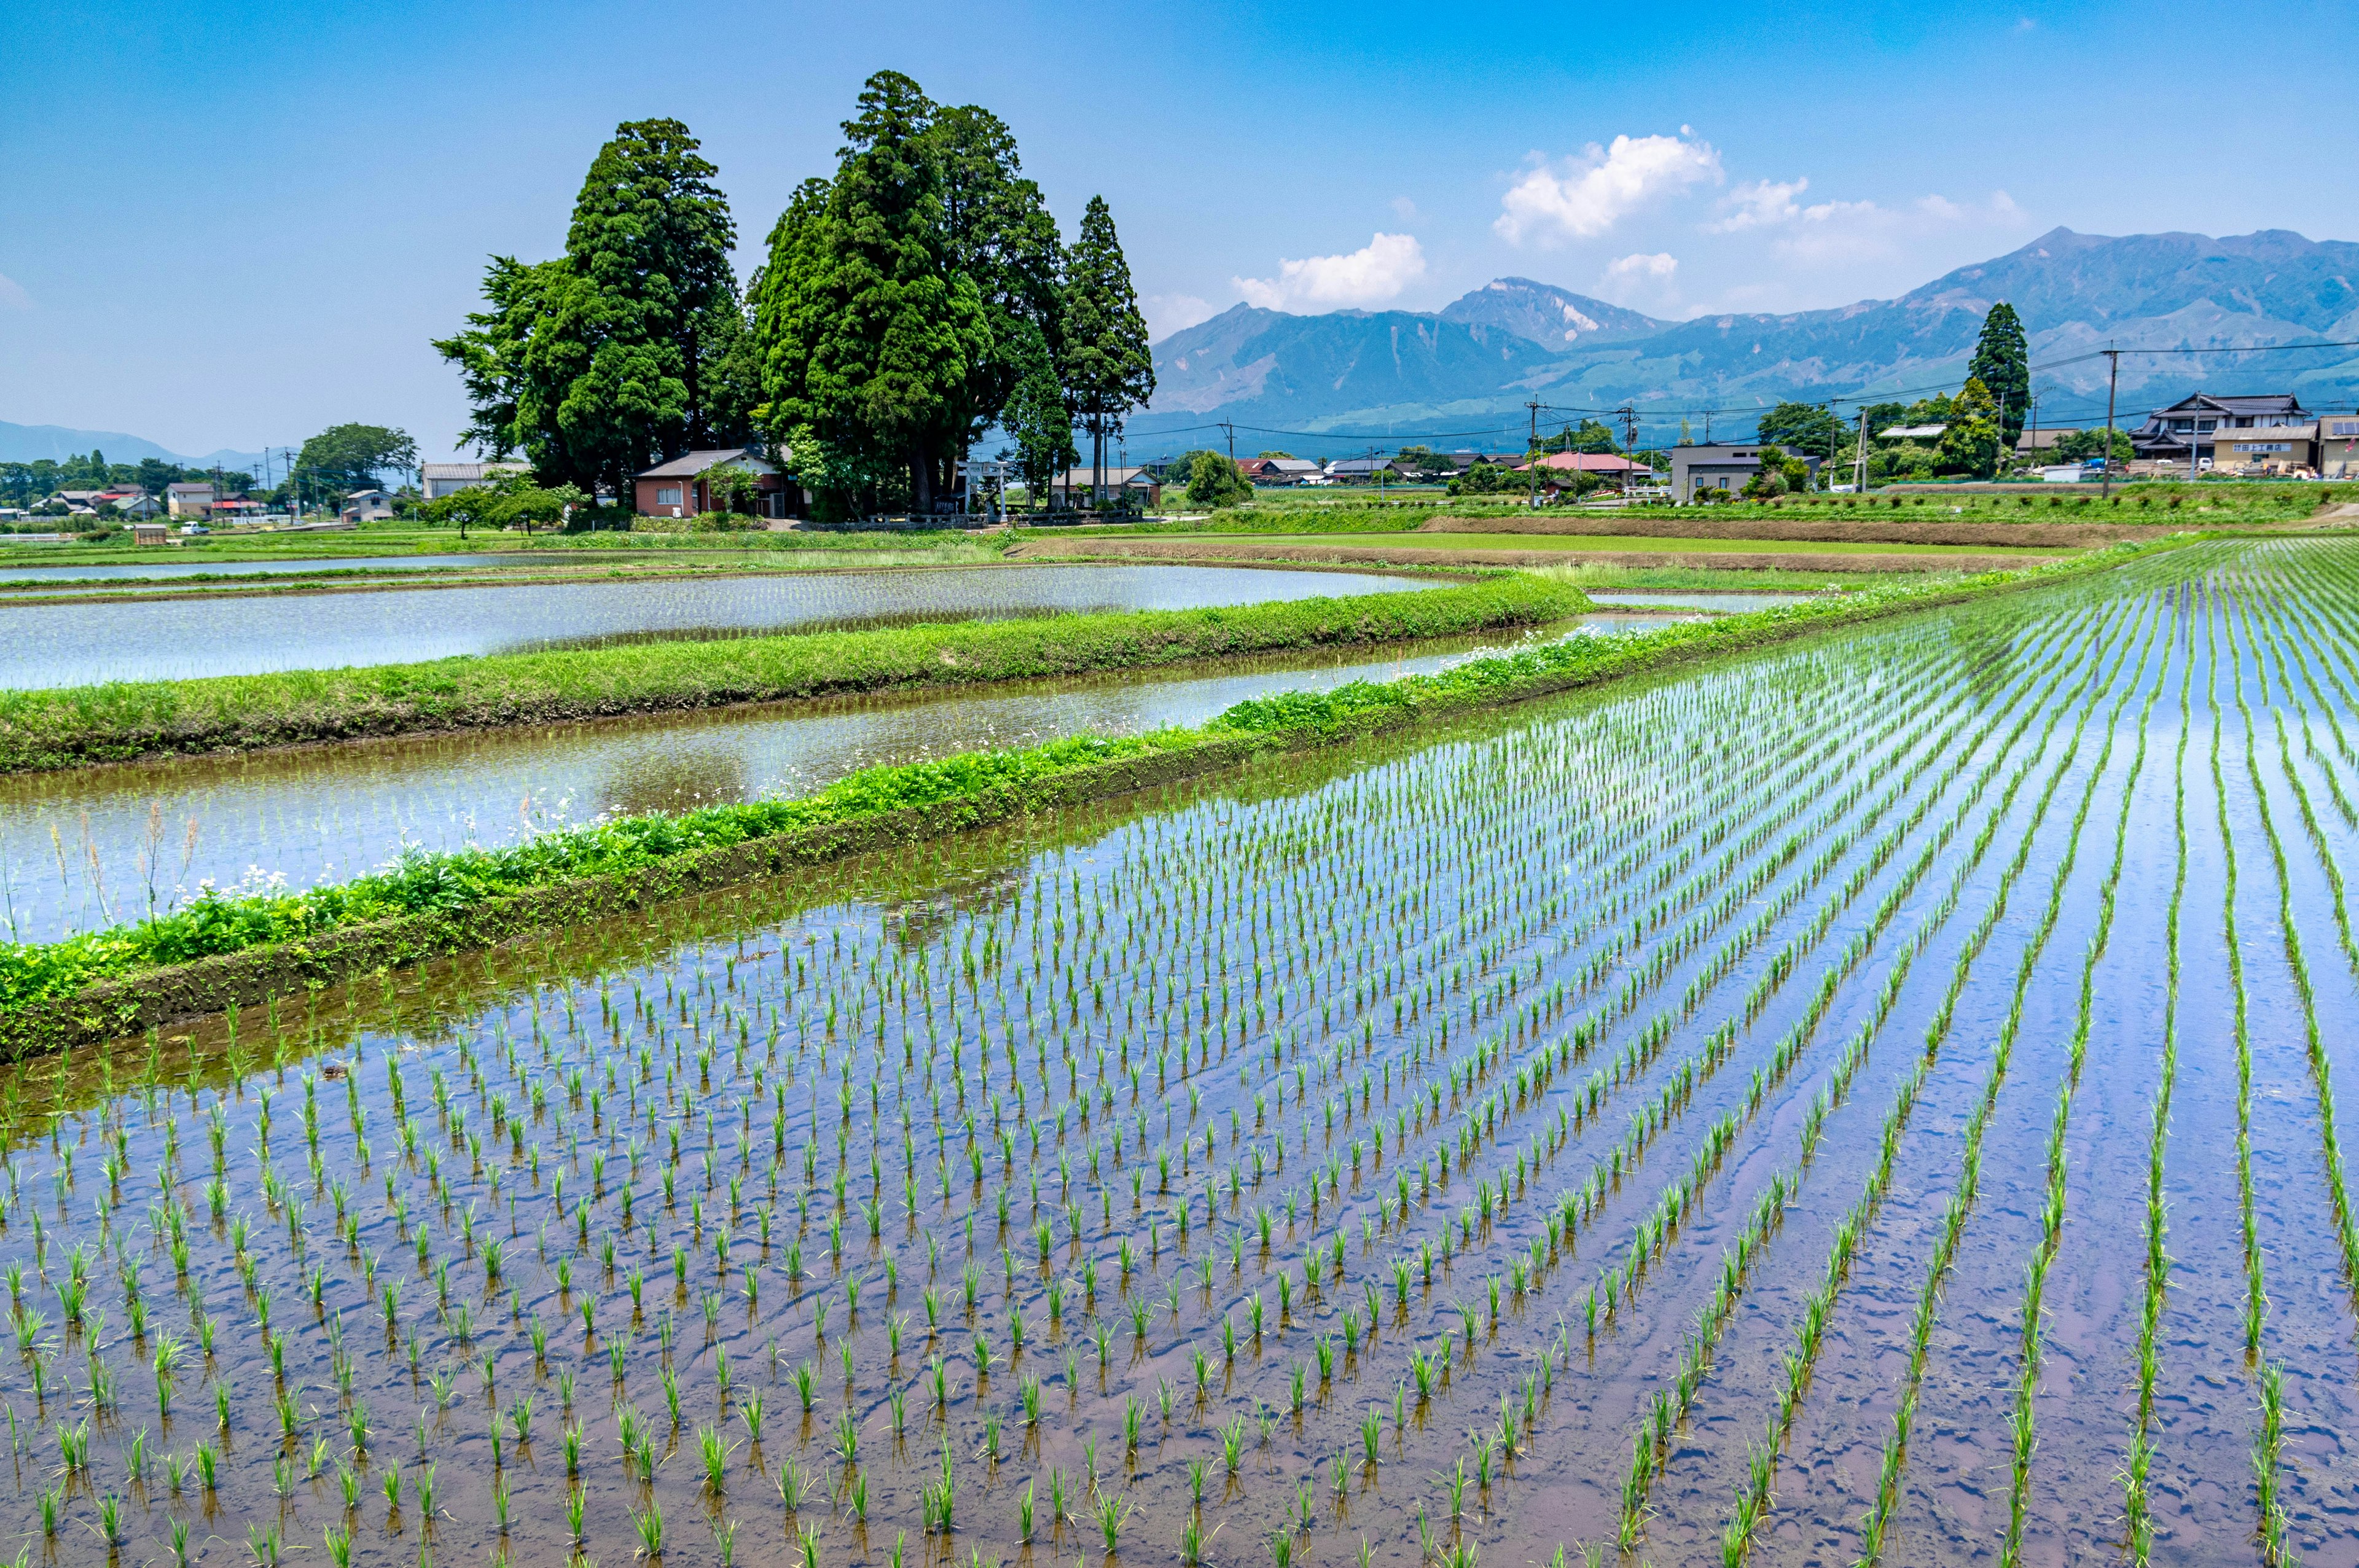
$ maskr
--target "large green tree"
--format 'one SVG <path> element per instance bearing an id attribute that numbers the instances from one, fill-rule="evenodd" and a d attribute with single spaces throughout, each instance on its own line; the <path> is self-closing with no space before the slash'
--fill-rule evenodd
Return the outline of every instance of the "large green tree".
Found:
<path id="1" fill-rule="evenodd" d="M 1155 381 L 1147 332 L 1109 207 L 1101 196 L 1093 196 L 1086 208 L 1076 240 L 1066 257 L 1060 364 L 1070 406 L 1092 437 L 1093 486 L 1102 483 L 1106 437 L 1131 409 L 1146 403 L 1154 392 Z"/>
<path id="2" fill-rule="evenodd" d="M 337 495 L 378 486 L 386 474 L 409 472 L 419 465 L 416 443 L 401 429 L 354 423 L 334 426 L 305 441 L 295 467 L 310 496 Z"/>
<path id="3" fill-rule="evenodd" d="M 943 481 L 949 481 L 948 465 L 1003 417 L 1031 364 L 1027 337 L 1035 334 L 1053 351 L 1060 330 L 1060 237 L 1037 183 L 1024 177 L 1013 133 L 989 111 L 971 105 L 938 109 L 925 136 L 940 172 L 943 234 L 949 267 L 974 284 L 988 341 L 969 355 L 965 380 L 951 398 Z"/>
<path id="4" fill-rule="evenodd" d="M 2012 452 L 2027 419 L 2030 396 L 2027 347 L 2022 322 L 2011 304 L 2003 301 L 1994 304 L 1987 313 L 1966 372 L 1970 381 L 1978 381 L 1995 403 L 2004 450 Z"/>
<path id="5" fill-rule="evenodd" d="M 1760 417 L 1756 438 L 1827 460 L 1838 460 L 1855 447 L 1855 434 L 1822 405 L 1780 402 Z"/>
<path id="6" fill-rule="evenodd" d="M 742 373 L 733 383 L 725 367 L 745 323 L 727 255 L 736 236 L 728 207 L 692 135 L 676 119 L 624 123 L 595 157 L 576 201 L 563 258 L 534 265 L 495 255 L 485 274 L 485 310 L 470 316 L 465 330 L 434 346 L 461 370 L 473 410 L 468 436 L 494 456 L 522 449 L 545 479 L 626 494 L 629 476 L 660 456 L 714 440 L 716 423 L 746 422 Z"/>
<path id="7" fill-rule="evenodd" d="M 1011 357 L 1016 368 L 1016 383 L 1001 414 L 1000 423 L 1015 442 L 1016 465 L 1027 487 L 1027 502 L 1034 502 L 1047 492 L 1055 477 L 1079 460 L 1071 438 L 1072 426 L 1047 340 L 1038 324 L 1020 319 L 1012 324 Z"/>
<path id="8" fill-rule="evenodd" d="M 940 150 L 934 131 L 936 110 L 913 80 L 886 70 L 864 85 L 832 182 L 806 181 L 774 229 L 755 315 L 770 427 L 788 448 L 799 479 L 814 487 L 880 478 L 887 466 L 906 471 L 911 507 L 928 512 L 945 468 L 960 457 L 975 416 L 971 377 L 994 349 L 984 303 L 975 279 L 959 269 L 946 216 Z"/>
<path id="9" fill-rule="evenodd" d="M 1985 479 L 1996 470 L 2002 438 L 1995 400 L 1978 378 L 1971 378 L 1952 403 L 1947 426 L 1939 440 L 1940 465 L 1944 471 Z"/>
<path id="10" fill-rule="evenodd" d="M 1584 417 L 1578 426 L 1566 426 L 1557 435 L 1542 438 L 1539 445 L 1541 451 L 1552 453 L 1614 454 L 1619 449 L 1610 427 L 1593 417 Z"/>

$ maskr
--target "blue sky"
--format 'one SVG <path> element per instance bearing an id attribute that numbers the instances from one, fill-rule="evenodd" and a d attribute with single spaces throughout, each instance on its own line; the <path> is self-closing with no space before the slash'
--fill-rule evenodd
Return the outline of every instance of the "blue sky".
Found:
<path id="1" fill-rule="evenodd" d="M 2359 239 L 2340 153 L 2352 102 L 2337 68 L 2359 45 L 2359 7 L 2314 0 L 2250 15 L 2191 4 L 1713 5 L 1607 9 L 1527 5 L 583 5 L 121 2 L 8 6 L 0 18 L 0 153 L 9 218 L 0 228 L 0 420 L 131 431 L 185 453 L 286 442 L 346 418 L 404 425 L 430 456 L 449 452 L 464 415 L 455 381 L 426 345 L 469 309 L 485 254 L 553 254 L 582 171 L 616 121 L 665 114 L 688 122 L 720 168 L 744 237 L 743 269 L 795 182 L 832 168 L 840 123 L 869 71 L 902 69 L 941 102 L 980 102 L 1006 118 L 1069 233 L 1091 194 L 1106 195 L 1158 333 L 1245 299 L 1303 311 L 1353 306 L 1433 308 L 1493 276 L 1525 275 L 1659 314 L 1812 308 L 1894 294 L 2060 224 L 2089 232 L 2291 228 L 2315 238 Z"/>

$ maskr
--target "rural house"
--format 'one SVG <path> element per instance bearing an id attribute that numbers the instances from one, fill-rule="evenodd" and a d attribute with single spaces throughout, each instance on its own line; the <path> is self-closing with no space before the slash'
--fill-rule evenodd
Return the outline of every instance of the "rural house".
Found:
<path id="1" fill-rule="evenodd" d="M 2330 416 L 2321 419 L 2317 470 L 2322 479 L 2359 479 L 2359 415 L 2350 416 Z"/>
<path id="2" fill-rule="evenodd" d="M 770 518 L 788 517 L 788 483 L 777 467 L 745 448 L 692 451 L 635 475 L 634 510 L 637 514 L 670 517 L 691 516 L 716 510 L 705 477 L 710 470 L 726 464 L 741 468 L 756 475 L 760 488 L 756 514 Z"/>
<path id="3" fill-rule="evenodd" d="M 1756 444 L 1683 445 L 1671 449 L 1671 489 L 1674 501 L 1691 503 L 1700 491 L 1714 489 L 1734 492 L 1740 490 L 1761 471 L 1761 455 L 1765 449 L 1785 457 L 1799 456 L 1809 465 L 1814 482 L 1821 459 L 1813 455 L 1787 453 L 1783 448 Z"/>
<path id="4" fill-rule="evenodd" d="M 2191 460 L 2199 469 L 2212 457 L 2216 431 L 2314 423 L 2314 416 L 2301 407 L 2295 395 L 2212 395 L 2197 391 L 2174 405 L 2155 411 L 2130 434 L 2135 458 L 2146 461 L 2186 466 Z"/>
<path id="5" fill-rule="evenodd" d="M 396 515 L 392 497 L 384 490 L 372 488 L 348 492 L 339 509 L 339 516 L 342 520 L 361 524 L 390 520 Z"/>
<path id="6" fill-rule="evenodd" d="M 422 499 L 430 501 L 448 496 L 465 489 L 487 484 L 502 475 L 528 473 L 531 466 L 524 461 L 494 461 L 429 463 L 421 465 L 420 488 Z"/>

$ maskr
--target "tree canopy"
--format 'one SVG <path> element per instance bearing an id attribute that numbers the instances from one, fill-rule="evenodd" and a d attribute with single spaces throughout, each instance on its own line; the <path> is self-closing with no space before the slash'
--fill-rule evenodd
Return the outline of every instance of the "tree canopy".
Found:
<path id="1" fill-rule="evenodd" d="M 1018 319 L 1011 326 L 1010 357 L 1016 371 L 1015 384 L 1002 415 L 1001 423 L 1015 443 L 1016 467 L 1025 483 L 1028 499 L 1041 496 L 1055 477 L 1079 461 L 1071 437 L 1071 426 L 1047 340 L 1037 322 Z"/>
<path id="2" fill-rule="evenodd" d="M 1007 430 L 1027 471 L 1049 475 L 1073 462 L 1072 424 L 1083 419 L 1100 439 L 1153 392 L 1145 325 L 1107 204 L 1093 199 L 1070 256 L 1038 185 L 1024 175 L 1013 132 L 984 107 L 936 105 L 908 76 L 883 70 L 864 84 L 831 174 L 803 180 L 769 232 L 762 263 L 742 291 L 729 263 L 735 224 L 696 141 L 677 120 L 626 122 L 596 155 L 578 196 L 562 255 L 539 263 L 495 254 L 484 272 L 483 307 L 436 348 L 460 373 L 472 410 L 465 438 L 487 457 L 523 452 L 543 481 L 618 492 L 650 461 L 695 447 L 756 446 L 779 460 L 830 515 L 905 505 L 922 510 L 955 481 L 960 460 L 995 425 Z"/>
<path id="3" fill-rule="evenodd" d="M 1946 471 L 1984 478 L 1995 471 L 2001 449 L 2001 437 L 1996 403 L 1980 379 L 1971 378 L 1953 402 L 1948 425 L 1939 441 L 1940 464 Z"/>
<path id="4" fill-rule="evenodd" d="M 314 488 L 339 495 L 378 486 L 387 472 L 408 473 L 418 467 L 418 447 L 408 434 L 397 428 L 350 423 L 330 427 L 307 440 L 297 457 L 296 469 L 310 494 Z"/>
<path id="5" fill-rule="evenodd" d="M 1539 450 L 1551 453 L 1612 454 L 1619 449 L 1613 433 L 1609 427 L 1593 417 L 1584 417 L 1578 426 L 1566 426 L 1557 435 L 1542 438 L 1539 444 Z"/>
<path id="6" fill-rule="evenodd" d="M 488 456 L 523 451 L 545 478 L 625 494 L 630 476 L 665 454 L 750 431 L 752 404 L 743 310 L 727 255 L 736 241 L 734 219 L 693 135 L 676 119 L 623 123 L 593 159 L 576 200 L 563 257 L 535 265 L 495 255 L 485 269 L 484 310 L 469 315 L 465 330 L 433 345 L 461 371 L 473 411 L 466 437 Z"/>
<path id="7" fill-rule="evenodd" d="M 1252 487 L 1242 476 L 1234 461 L 1221 452 L 1206 449 L 1194 452 L 1190 460 L 1186 496 L 1190 504 L 1218 508 L 1236 505 L 1252 498 Z"/>
<path id="8" fill-rule="evenodd" d="M 1995 405 L 2005 450 L 2011 452 L 2027 421 L 2030 395 L 2027 339 L 2019 317 L 2010 303 L 1995 303 L 1986 315 L 1966 372 L 1970 382 L 1979 382 Z"/>
<path id="9" fill-rule="evenodd" d="M 1155 381 L 1147 332 L 1110 210 L 1103 196 L 1091 198 L 1066 263 L 1062 356 L 1064 380 L 1073 414 L 1093 435 L 1095 466 L 1102 467 L 1105 435 L 1132 409 L 1151 398 Z"/>
<path id="10" fill-rule="evenodd" d="M 1758 420 L 1757 439 L 1825 460 L 1838 457 L 1856 445 L 1856 433 L 1823 406 L 1787 401 L 1777 404 Z"/>

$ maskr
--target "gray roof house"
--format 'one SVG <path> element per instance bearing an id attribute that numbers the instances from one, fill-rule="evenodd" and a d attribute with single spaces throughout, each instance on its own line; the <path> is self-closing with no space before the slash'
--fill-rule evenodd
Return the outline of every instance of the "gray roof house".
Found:
<path id="1" fill-rule="evenodd" d="M 524 461 L 500 460 L 495 461 L 427 463 L 421 466 L 420 488 L 423 499 L 430 501 L 450 495 L 464 489 L 485 484 L 503 474 L 529 472 L 530 465 Z"/>
<path id="2" fill-rule="evenodd" d="M 1791 454 L 1774 445 L 1724 443 L 1721 444 L 1677 446 L 1671 449 L 1671 489 L 1673 499 L 1682 503 L 1693 502 L 1698 492 L 1705 489 L 1739 490 L 1761 470 L 1761 453 L 1766 449 L 1787 457 L 1801 456 L 1815 480 L 1821 459 L 1810 454 Z"/>

